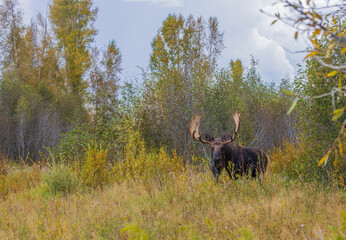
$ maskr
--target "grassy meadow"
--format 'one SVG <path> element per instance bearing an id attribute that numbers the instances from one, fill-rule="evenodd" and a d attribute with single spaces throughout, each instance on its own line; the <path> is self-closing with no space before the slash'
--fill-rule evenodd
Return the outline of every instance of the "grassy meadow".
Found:
<path id="1" fill-rule="evenodd" d="M 219 22 L 216 16 L 196 16 L 177 13 L 184 6 L 167 6 L 174 2 L 189 2 L 185 12 L 194 4 L 201 10 L 206 1 L 112 1 L 121 4 L 111 14 L 116 20 L 107 19 L 113 29 L 102 29 L 112 38 L 107 45 L 96 42 L 99 31 L 100 22 L 96 22 L 100 1 L 86 0 L 45 0 L 44 13 L 32 8 L 35 4 L 22 4 L 29 1 L 1 0 L 0 8 L 0 240 L 121 239 L 213 239 L 267 240 L 285 239 L 324 240 L 346 240 L 346 62 L 346 26 L 345 1 L 276 0 L 275 8 L 267 1 L 256 1 L 253 6 L 239 5 L 240 1 L 218 1 L 223 13 L 232 17 Z M 212 135 L 221 137 L 224 145 L 226 140 L 235 140 L 240 146 L 255 147 L 266 151 L 269 161 L 267 171 L 256 180 L 245 176 L 233 181 L 224 171 L 216 183 L 206 159 L 209 147 L 195 140 L 212 139 Z M 145 10 L 145 2 L 152 5 L 160 2 L 160 8 L 150 6 L 153 11 L 173 7 L 167 17 L 157 22 L 158 28 L 149 42 L 139 22 L 149 27 L 151 33 L 154 25 L 147 22 L 151 17 L 159 17 L 163 14 L 149 14 L 140 22 L 141 16 L 130 15 L 123 21 L 118 21 L 126 12 L 119 14 L 123 6 L 132 13 Z M 137 48 L 144 48 L 146 44 L 151 48 L 144 66 Z M 303 38 L 297 45 L 289 44 L 287 29 L 292 29 L 291 38 Z M 143 64 L 132 69 L 127 56 L 133 56 Z M 116 38 L 123 45 L 126 37 L 134 47 L 118 48 Z M 132 29 L 121 37 L 116 25 Z M 270 22 L 283 25 L 271 31 L 266 27 Z M 289 52 L 303 54 L 298 60 Z M 33 16 L 29 24 L 25 10 Z M 240 49 L 234 40 L 242 39 Z M 223 157 L 229 155 L 222 150 Z"/>
<path id="2" fill-rule="evenodd" d="M 128 151 L 127 158 L 112 164 L 106 161 L 107 151 L 97 146 L 89 147 L 84 161 L 79 164 L 45 163 L 15 165 L 2 156 L 0 179 L 0 239 L 346 239 L 346 193 L 341 187 L 290 179 L 281 174 L 274 173 L 273 166 L 286 165 L 279 161 L 289 161 L 284 157 L 276 158 L 279 154 L 272 153 L 271 162 L 267 173 L 258 180 L 243 178 L 236 181 L 230 180 L 226 174 L 221 175 L 220 183 L 216 183 L 206 164 L 195 164 L 201 159 L 191 159 L 188 164 L 175 154 L 167 154 L 164 149 L 150 153 L 143 151 Z"/>

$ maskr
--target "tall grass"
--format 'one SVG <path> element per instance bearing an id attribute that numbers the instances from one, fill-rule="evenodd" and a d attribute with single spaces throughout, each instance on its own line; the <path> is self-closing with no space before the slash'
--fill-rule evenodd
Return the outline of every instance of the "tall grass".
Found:
<path id="1" fill-rule="evenodd" d="M 292 163 L 272 162 L 271 169 L 262 179 L 252 180 L 244 178 L 233 181 L 225 173 L 220 176 L 219 183 L 216 183 L 209 169 L 184 164 L 181 157 L 176 154 L 169 154 L 163 149 L 156 151 L 147 151 L 140 140 L 136 139 L 128 144 L 124 151 L 126 158 L 111 165 L 104 163 L 104 158 L 93 154 L 87 154 L 86 158 L 100 160 L 100 166 L 107 174 L 109 184 L 99 188 L 86 184 L 82 176 L 83 170 L 95 163 L 86 161 L 81 165 L 44 170 L 43 176 L 54 176 L 54 171 L 60 172 L 69 177 L 56 180 L 56 183 L 69 182 L 65 179 L 74 179 L 90 190 L 84 191 L 82 187 L 72 188 L 68 184 L 63 187 L 65 194 L 51 194 L 47 196 L 38 193 L 46 191 L 47 181 L 44 177 L 35 185 L 8 192 L 0 202 L 0 239 L 310 239 L 346 239 L 346 194 L 342 189 L 313 182 L 303 182 L 298 179 L 287 179 L 280 169 Z M 104 153 L 105 149 L 92 147 L 87 150 L 96 153 Z M 23 172 L 29 171 L 24 167 L 18 171 Z M 275 161 L 275 157 L 270 158 Z"/>
<path id="2" fill-rule="evenodd" d="M 284 141 L 282 146 L 271 149 L 268 153 L 271 159 L 270 170 L 272 174 L 279 174 L 290 179 L 298 179 L 303 182 L 307 182 L 316 181 L 328 185 L 332 184 L 344 188 L 346 187 L 346 162 L 344 156 L 341 156 L 341 161 L 338 156 L 338 153 L 334 155 L 335 159 L 333 162 L 333 157 L 329 157 L 332 159 L 327 164 L 320 166 L 317 165 L 323 152 L 316 152 L 316 144 L 318 143 L 309 141 L 302 136 L 302 141 L 297 140 L 293 141 L 288 140 Z"/>
<path id="3" fill-rule="evenodd" d="M 61 164 L 54 164 L 50 166 L 49 171 L 45 172 L 43 175 L 43 179 L 44 185 L 45 183 L 47 187 L 47 191 L 53 194 L 65 194 L 72 193 L 76 191 L 80 184 L 78 177 L 75 173 L 70 170 L 68 166 Z"/>

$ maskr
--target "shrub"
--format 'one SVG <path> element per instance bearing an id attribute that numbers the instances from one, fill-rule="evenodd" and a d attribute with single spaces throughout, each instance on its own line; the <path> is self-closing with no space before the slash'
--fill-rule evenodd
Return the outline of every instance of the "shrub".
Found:
<path id="1" fill-rule="evenodd" d="M 35 164 L 33 166 L 29 166 L 25 164 L 21 165 L 14 165 L 9 169 L 5 171 L 7 171 L 6 175 L 0 173 L 0 197 L 5 197 L 10 193 L 14 193 L 35 187 L 41 180 L 41 172 L 39 166 Z"/>
<path id="2" fill-rule="evenodd" d="M 125 231 L 128 235 L 128 239 L 131 240 L 145 240 L 150 239 L 150 232 L 147 230 L 142 228 L 136 223 L 129 223 L 125 225 L 125 227 L 120 231 L 123 233 L 125 233 Z"/>
<path id="3" fill-rule="evenodd" d="M 329 238 L 327 239 L 332 239 L 339 240 L 346 239 L 346 213 L 345 211 L 341 211 L 341 216 L 340 218 L 341 222 L 341 226 L 336 227 L 334 226 L 329 226 L 330 232 L 331 232 Z"/>
<path id="4" fill-rule="evenodd" d="M 341 161 L 332 163 L 332 161 L 327 162 L 321 166 L 318 166 L 318 162 L 320 161 L 323 151 L 317 142 L 306 139 L 302 135 L 301 139 L 294 142 L 288 140 L 284 141 L 282 146 L 273 148 L 268 154 L 270 158 L 270 171 L 275 174 L 280 174 L 291 179 L 299 179 L 305 182 L 317 181 L 318 182 L 343 186 L 345 177 L 344 170 L 346 165 Z M 333 151 L 330 155 L 334 155 Z"/>
<path id="5" fill-rule="evenodd" d="M 123 161 L 119 161 L 115 163 L 112 171 L 114 178 L 118 181 L 123 181 L 129 179 L 141 179 L 147 182 L 153 180 L 157 181 L 161 181 L 164 177 L 173 172 L 178 172 L 184 169 L 183 161 L 182 157 L 179 156 L 174 152 L 171 157 L 164 148 L 158 150 L 152 150 L 148 153 L 146 149 L 143 141 L 136 137 L 136 132 L 134 132 L 133 136 L 129 136 L 130 141 L 128 143 L 125 147 L 125 158 Z"/>
<path id="6" fill-rule="evenodd" d="M 86 158 L 84 163 L 82 167 L 82 179 L 84 184 L 90 187 L 95 187 L 100 186 L 101 188 L 108 182 L 109 178 L 109 168 L 107 164 L 107 150 L 103 150 L 101 147 L 94 143 L 90 143 L 86 152 Z"/>
<path id="7" fill-rule="evenodd" d="M 304 150 L 304 146 L 298 141 L 297 142 L 293 142 L 289 140 L 285 140 L 282 145 L 281 147 L 274 147 L 271 151 L 267 152 L 270 157 L 270 168 L 271 172 L 275 174 L 279 174 L 281 173 L 290 177 L 297 177 L 297 172 L 295 168 L 297 165 Z"/>
<path id="8" fill-rule="evenodd" d="M 82 156 L 84 156 L 88 143 L 92 137 L 88 130 L 89 126 L 85 124 L 81 126 L 75 126 L 73 130 L 62 135 L 62 137 L 59 141 L 57 147 L 52 149 L 53 157 L 62 162 L 67 163 L 78 162 L 82 161 Z"/>
<path id="9" fill-rule="evenodd" d="M 78 189 L 80 182 L 76 174 L 70 170 L 68 166 L 60 164 L 54 164 L 46 174 L 45 172 L 43 179 L 46 184 L 47 184 L 48 188 L 49 191 L 54 194 L 66 194 L 71 193 Z"/>

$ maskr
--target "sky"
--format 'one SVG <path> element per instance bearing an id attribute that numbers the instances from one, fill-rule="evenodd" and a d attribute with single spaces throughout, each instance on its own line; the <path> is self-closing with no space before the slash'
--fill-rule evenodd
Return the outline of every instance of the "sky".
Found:
<path id="1" fill-rule="evenodd" d="M 288 11 L 278 4 L 272 5 L 278 0 L 94 0 L 94 4 L 99 8 L 98 16 L 95 24 L 98 34 L 95 39 L 98 48 L 106 47 L 110 40 L 114 39 L 122 54 L 123 65 L 122 77 L 132 77 L 140 74 L 140 68 L 148 67 L 152 41 L 168 14 L 181 14 L 186 18 L 191 14 L 196 18 L 201 16 L 206 20 L 211 16 L 217 17 L 219 24 L 219 28 L 224 34 L 224 43 L 226 47 L 223 51 L 218 63 L 218 67 L 228 67 L 230 60 L 240 59 L 244 66 L 249 66 L 251 54 L 259 61 L 258 69 L 264 81 L 279 84 L 282 78 L 288 77 L 292 80 L 297 70 L 297 64 L 303 64 L 304 54 L 293 53 L 306 49 L 308 43 L 302 38 L 294 39 L 294 30 L 282 23 L 270 24 L 274 19 L 260 12 L 260 8 L 271 13 Z M 24 12 L 24 21 L 28 24 L 31 18 L 41 12 L 45 14 L 48 10 L 48 4 L 50 0 L 19 0 L 20 5 Z"/>

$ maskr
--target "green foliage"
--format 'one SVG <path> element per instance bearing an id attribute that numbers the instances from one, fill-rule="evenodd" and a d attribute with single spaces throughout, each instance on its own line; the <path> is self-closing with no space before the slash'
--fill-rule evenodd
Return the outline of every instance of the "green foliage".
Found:
<path id="1" fill-rule="evenodd" d="M 233 120 L 232 115 L 236 110 L 242 114 L 242 124 L 238 140 L 245 145 L 256 146 L 265 149 L 281 144 L 283 138 L 294 138 L 293 122 L 296 116 L 286 116 L 288 106 L 287 97 L 282 93 L 282 89 L 272 84 L 263 83 L 257 69 L 258 62 L 252 57 L 250 68 L 245 68 L 239 60 L 231 61 L 229 68 L 218 70 L 214 64 L 223 48 L 223 36 L 218 27 L 217 19 L 211 18 L 207 25 L 200 17 L 196 20 L 190 15 L 186 20 L 182 16 L 169 15 L 163 24 L 152 43 L 152 50 L 149 73 L 144 75 L 145 85 L 140 110 L 137 117 L 139 123 L 141 136 L 145 139 L 147 148 L 158 148 L 164 146 L 185 156 L 200 155 L 202 151 L 200 144 L 196 143 L 190 138 L 186 127 L 194 114 L 201 113 L 203 117 L 201 132 L 215 134 L 214 137 L 220 137 L 228 131 L 232 131 Z M 211 37 L 203 31 L 208 28 L 214 29 Z M 282 81 L 290 89 L 287 78 Z M 213 49 L 211 56 L 203 55 Z M 212 43 L 210 46 L 206 42 Z"/>
<path id="2" fill-rule="evenodd" d="M 311 160 L 313 155 L 318 155 L 316 152 L 316 147 L 313 147 L 305 142 L 285 140 L 282 146 L 273 148 L 268 154 L 269 154 L 271 162 L 270 169 L 274 174 L 279 174 L 286 177 L 290 179 L 299 179 L 305 182 L 308 182 L 317 180 L 321 181 L 326 175 L 320 175 L 324 172 L 317 166 L 316 162 Z"/>
<path id="3" fill-rule="evenodd" d="M 63 124 L 66 128 L 70 130 L 75 124 L 81 124 L 89 122 L 90 117 L 87 113 L 85 108 L 83 105 L 83 98 L 80 96 L 73 93 L 69 93 L 65 94 L 61 93 L 58 93 L 56 97 L 55 106 L 55 107 L 58 111 L 61 118 L 63 120 Z M 61 131 L 64 132 L 66 131 Z"/>
<path id="4" fill-rule="evenodd" d="M 334 149 L 335 153 L 333 175 L 337 172 L 344 172 L 345 160 L 340 168 L 338 161 L 339 152 L 341 158 L 345 159 L 343 153 L 343 145 L 339 143 L 345 140 L 345 136 L 346 116 L 342 113 L 346 107 L 345 90 L 345 59 L 344 54 L 346 50 L 345 37 L 346 21 L 345 17 L 342 13 L 344 6 L 344 1 L 337 1 L 331 6 L 328 4 L 321 6 L 316 5 L 314 1 L 306 1 L 306 3 L 287 0 L 288 1 L 281 1 L 286 7 L 297 14 L 295 18 L 280 15 L 280 13 L 275 14 L 276 19 L 273 23 L 279 20 L 296 28 L 295 39 L 300 31 L 308 32 L 308 36 L 311 43 L 304 60 L 306 60 L 306 67 L 301 69 L 296 78 L 294 83 L 296 98 L 289 112 L 290 114 L 299 99 L 303 106 L 298 109 L 299 113 L 298 124 L 299 129 L 304 135 L 307 142 L 312 143 L 316 151 L 320 153 L 318 161 L 318 166 L 326 165 Z M 316 156 L 313 154 L 307 157 L 313 162 Z"/>
<path id="5" fill-rule="evenodd" d="M 85 185 L 91 187 L 102 187 L 107 184 L 110 179 L 109 171 L 109 167 L 107 163 L 107 150 L 103 150 L 100 145 L 99 147 L 96 143 L 92 143 L 88 145 L 86 153 L 85 160 L 82 166 L 82 170 L 81 177 Z"/>
<path id="6" fill-rule="evenodd" d="M 51 165 L 46 173 L 44 173 L 43 178 L 44 183 L 47 185 L 48 189 L 49 192 L 53 194 L 60 194 L 64 195 L 68 194 L 73 193 L 80 187 L 80 181 L 76 174 L 77 173 L 72 172 L 68 166 L 63 164 L 54 164 L 52 165 Z"/>
<path id="7" fill-rule="evenodd" d="M 138 116 L 141 134 L 146 139 L 147 147 L 156 147 L 167 146 L 176 150 L 180 153 L 188 155 L 190 151 L 190 144 L 191 140 L 188 137 L 187 126 L 189 119 L 194 112 L 201 110 L 201 103 L 206 91 L 206 84 L 212 80 L 214 72 L 216 68 L 216 61 L 224 47 L 223 42 L 223 35 L 218 26 L 218 22 L 216 18 L 211 18 L 206 21 L 201 18 L 196 19 L 191 15 L 185 19 L 182 15 L 169 15 L 165 20 L 152 42 L 152 51 L 149 66 L 149 70 L 144 77 L 145 85 L 141 107 Z"/>
<path id="8" fill-rule="evenodd" d="M 250 230 L 246 228 L 240 228 L 238 231 L 238 232 L 240 236 L 238 239 L 239 240 L 252 240 L 254 239 L 254 235 L 251 230 Z"/>
<path id="9" fill-rule="evenodd" d="M 345 97 L 337 91 L 333 91 L 346 83 L 344 81 L 340 82 L 341 77 L 328 75 L 330 69 L 314 59 L 307 61 L 306 67 L 299 72 L 294 83 L 296 94 L 305 97 L 299 99 L 299 106 L 297 110 L 299 116 L 297 124 L 299 131 L 303 133 L 305 137 L 301 141 L 305 141 L 312 146 L 313 151 L 304 156 L 311 162 L 317 163 L 319 167 L 324 163 L 323 168 L 319 171 L 326 179 L 327 175 L 337 175 L 343 180 L 346 175 L 341 173 L 345 171 L 346 162 L 338 159 L 344 159 L 343 149 L 343 145 L 338 143 L 344 141 L 344 128 L 346 116 L 342 113 L 346 102 Z M 321 57 L 324 61 L 339 62 L 340 56 L 333 51 L 328 57 L 328 60 Z M 328 43 L 324 38 L 318 41 L 320 49 L 328 47 Z M 329 158 L 334 160 L 327 164 Z M 326 94 L 330 96 L 319 97 Z M 329 173 L 325 172 L 324 170 L 329 171 Z"/>
<path id="10" fill-rule="evenodd" d="M 61 94 L 57 94 L 44 83 L 40 83 L 37 88 L 27 83 L 23 83 L 14 76 L 10 75 L 6 75 L 4 79 L 0 82 L 0 130 L 2 134 L 0 137 L 0 144 L 12 158 L 26 158 L 28 154 L 33 160 L 37 161 L 41 159 L 40 153 L 46 153 L 46 147 L 55 146 L 59 138 L 59 134 L 68 130 L 77 122 L 81 122 L 86 121 L 85 110 L 80 107 L 80 103 L 72 100 L 69 95 Z"/>
<path id="11" fill-rule="evenodd" d="M 123 233 L 125 233 L 125 231 L 128 235 L 128 239 L 131 240 L 147 240 L 151 238 L 150 232 L 147 230 L 142 228 L 136 223 L 127 223 L 121 231 Z"/>
<path id="12" fill-rule="evenodd" d="M 116 44 L 114 39 L 108 45 L 107 49 L 103 50 L 103 56 L 100 62 L 98 59 L 99 51 L 96 49 L 94 49 L 93 53 L 90 77 L 91 88 L 92 92 L 90 99 L 93 104 L 94 110 L 94 121 L 107 125 L 107 122 L 119 117 L 119 96 L 118 98 L 120 87 L 119 80 L 120 82 L 121 64 L 122 60 L 120 51 Z"/>
<path id="13" fill-rule="evenodd" d="M 341 240 L 346 238 L 346 213 L 345 211 L 341 211 L 341 217 L 340 215 L 341 223 L 341 228 L 333 226 L 331 226 L 329 227 L 331 231 L 331 232 L 328 239 L 333 240 Z"/>
<path id="14" fill-rule="evenodd" d="M 298 109 L 299 115 L 299 121 L 298 123 L 301 131 L 310 139 L 314 139 L 321 144 L 321 148 L 326 148 L 333 141 L 339 130 L 337 122 L 332 121 L 332 116 L 333 108 L 332 99 L 328 97 L 314 99 L 314 97 L 330 92 L 334 87 L 338 87 L 338 81 L 334 81 L 337 79 L 328 78 L 317 72 L 319 68 L 321 72 L 328 70 L 315 61 L 309 60 L 307 63 L 306 70 L 301 70 L 294 82 L 295 90 L 298 95 L 306 96 L 306 98 L 300 100 Z M 344 104 L 345 104 L 345 98 L 338 98 L 335 102 L 335 107 L 338 108 Z M 325 129 L 322 132 L 321 129 Z M 342 122 L 343 118 L 340 119 Z"/>
<path id="15" fill-rule="evenodd" d="M 67 163 L 82 162 L 85 151 L 87 149 L 89 141 L 91 140 L 90 132 L 88 130 L 88 125 L 84 125 L 80 126 L 77 125 L 73 130 L 63 135 L 59 141 L 57 146 L 53 150 L 53 157 L 58 160 Z"/>

